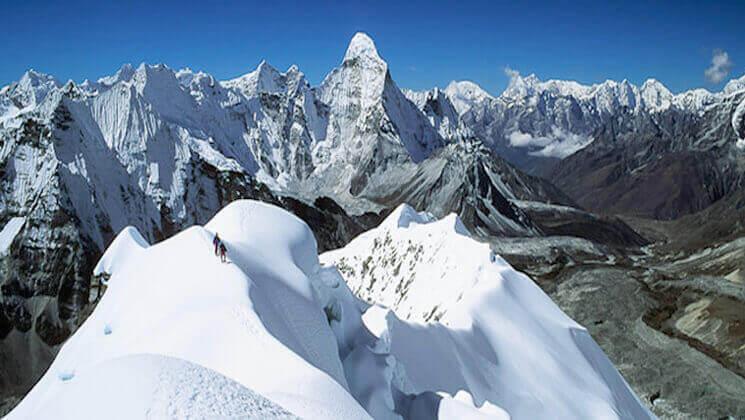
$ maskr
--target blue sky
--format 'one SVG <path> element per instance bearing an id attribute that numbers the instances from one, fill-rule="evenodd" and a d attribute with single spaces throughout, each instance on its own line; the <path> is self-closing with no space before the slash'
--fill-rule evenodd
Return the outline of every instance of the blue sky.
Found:
<path id="1" fill-rule="evenodd" d="M 5 1 L 3 5 L 2 41 L 0 45 L 0 86 L 18 79 L 28 67 L 52 74 L 63 80 L 95 79 L 115 72 L 123 63 L 162 62 L 176 69 L 186 66 L 212 74 L 222 80 L 252 71 L 262 58 L 282 70 L 295 62 L 315 85 L 342 59 L 347 44 L 356 31 L 365 31 L 373 38 L 399 86 L 417 89 L 446 85 L 450 80 L 471 79 L 496 95 L 509 83 L 504 71 L 507 66 L 524 74 L 535 73 L 542 79 L 559 78 L 589 83 L 625 78 L 640 85 L 646 78 L 655 77 L 675 92 L 697 87 L 718 90 L 728 79 L 745 74 L 745 1 L 707 3 L 690 1 L 660 2 L 633 1 L 623 2 L 485 2 L 391 1 L 297 2 L 288 0 L 253 2 L 75 2 Z M 705 76 L 715 50 L 719 51 L 719 66 L 708 74 L 720 83 L 709 82 Z"/>

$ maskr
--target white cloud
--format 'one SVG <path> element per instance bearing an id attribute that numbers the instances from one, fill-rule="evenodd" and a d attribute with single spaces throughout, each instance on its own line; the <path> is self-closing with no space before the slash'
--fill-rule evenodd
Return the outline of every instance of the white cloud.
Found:
<path id="1" fill-rule="evenodd" d="M 511 79 L 510 80 L 520 77 L 520 75 L 519 71 L 513 69 L 508 66 L 504 68 L 504 72 L 507 77 Z"/>
<path id="2" fill-rule="evenodd" d="M 526 147 L 540 144 L 544 146 L 548 143 L 550 143 L 550 139 L 543 137 L 534 138 L 531 134 L 519 131 L 515 131 L 507 135 L 511 146 L 516 147 Z"/>
<path id="3" fill-rule="evenodd" d="M 715 84 L 722 82 L 730 72 L 733 64 L 729 57 L 728 53 L 718 49 L 713 51 L 711 66 L 705 70 L 705 76 L 708 81 Z"/>
<path id="4" fill-rule="evenodd" d="M 567 132 L 558 127 L 553 127 L 550 134 L 543 136 L 534 136 L 529 133 L 525 133 L 519 130 L 511 132 L 507 137 L 511 146 L 519 148 L 528 148 L 529 154 L 534 156 L 553 157 L 563 159 L 590 144 L 593 140 L 592 138 L 577 134 Z"/>

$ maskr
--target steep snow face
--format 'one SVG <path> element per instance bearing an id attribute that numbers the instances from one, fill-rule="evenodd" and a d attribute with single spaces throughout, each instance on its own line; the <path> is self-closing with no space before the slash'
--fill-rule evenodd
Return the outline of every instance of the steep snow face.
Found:
<path id="1" fill-rule="evenodd" d="M 723 89 L 723 94 L 728 95 L 736 93 L 740 91 L 745 90 L 745 74 L 739 78 L 730 80 Z"/>
<path id="2" fill-rule="evenodd" d="M 263 60 L 255 71 L 235 79 L 223 82 L 223 86 L 228 87 L 234 87 L 239 89 L 247 96 L 252 97 L 262 93 L 278 94 L 293 93 L 290 87 L 295 86 L 302 80 L 297 77 L 302 75 L 296 71 L 296 67 L 291 69 L 285 74 L 281 73 Z"/>
<path id="3" fill-rule="evenodd" d="M 745 147 L 745 99 L 743 99 L 736 108 L 732 115 L 732 126 L 738 138 L 737 142 L 737 146 L 741 148 Z"/>
<path id="4" fill-rule="evenodd" d="M 487 245 L 473 241 L 464 225 L 456 215 L 452 214 L 437 222 L 433 215 L 426 213 L 419 213 L 407 205 L 401 205 L 379 227 L 358 237 L 343 249 L 328 252 L 322 255 L 322 262 L 337 265 L 348 282 L 349 286 L 356 295 L 372 303 L 377 303 L 394 309 L 397 315 L 403 319 L 422 322 L 438 320 L 460 300 L 462 294 L 472 283 L 480 281 L 481 268 L 491 257 Z"/>
<path id="5" fill-rule="evenodd" d="M 14 217 L 10 219 L 0 231 L 0 256 L 3 256 L 8 250 L 11 244 L 22 228 L 25 221 L 25 217 Z"/>
<path id="6" fill-rule="evenodd" d="M 23 108 L 32 107 L 41 104 L 48 94 L 57 88 L 63 86 L 52 76 L 37 72 L 33 70 L 29 70 L 24 74 L 15 87 L 14 92 L 15 99 L 19 101 Z"/>
<path id="7" fill-rule="evenodd" d="M 404 95 L 419 108 L 426 116 L 431 124 L 444 139 L 452 141 L 458 141 L 460 136 L 465 136 L 466 134 L 460 124 L 460 120 L 458 112 L 446 94 L 438 88 L 431 89 L 433 90 L 419 92 L 408 90 L 403 90 Z"/>
<path id="8" fill-rule="evenodd" d="M 475 83 L 468 81 L 453 81 L 445 88 L 445 93 L 449 98 L 459 114 L 463 114 L 475 106 L 480 106 L 489 101 L 494 100 L 494 97 L 493 97 Z"/>
<path id="9" fill-rule="evenodd" d="M 647 108 L 656 112 L 667 109 L 672 105 L 674 98 L 673 94 L 661 83 L 654 79 L 649 79 L 641 86 L 640 93 L 643 105 L 647 107 Z"/>
<path id="10" fill-rule="evenodd" d="M 28 70 L 21 78 L 18 82 L 4 87 L 0 91 L 0 129 L 3 125 L 8 126 L 17 126 L 14 120 L 21 115 L 29 113 L 33 111 L 42 104 L 49 94 L 63 86 L 52 76 L 37 72 L 33 70 Z"/>
<path id="11" fill-rule="evenodd" d="M 389 305 L 393 312 L 376 305 L 367 310 L 363 318 L 369 329 L 387 343 L 389 352 L 396 360 L 395 381 L 397 374 L 405 378 L 405 389 L 415 394 L 434 390 L 451 393 L 465 390 L 476 405 L 486 403 L 512 418 L 654 418 L 644 407 L 584 328 L 567 317 L 528 277 L 515 271 L 486 245 L 472 240 L 455 214 L 439 221 L 402 205 L 380 227 L 360 236 L 344 248 L 323 254 L 321 262 L 337 265 L 353 290 L 369 301 Z"/>
<path id="12" fill-rule="evenodd" d="M 325 79 L 320 88 L 320 99 L 330 107 L 331 112 L 330 131 L 327 136 L 327 143 L 343 142 L 352 145 L 356 143 L 364 149 L 369 149 L 375 141 L 382 140 L 402 146 L 414 161 L 422 160 L 437 147 L 441 145 L 441 139 L 414 106 L 401 92 L 390 77 L 387 64 L 378 54 L 373 42 L 366 34 L 358 33 L 352 39 L 340 67 L 333 70 Z"/>

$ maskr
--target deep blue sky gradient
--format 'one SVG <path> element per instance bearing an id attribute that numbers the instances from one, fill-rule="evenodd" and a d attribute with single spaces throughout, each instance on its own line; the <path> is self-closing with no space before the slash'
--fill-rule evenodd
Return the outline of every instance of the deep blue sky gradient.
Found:
<path id="1" fill-rule="evenodd" d="M 420 89 L 446 85 L 450 80 L 473 80 L 495 95 L 501 92 L 509 82 L 503 68 L 511 67 L 524 74 L 535 73 L 542 79 L 557 78 L 593 83 L 609 79 L 627 79 L 639 85 L 649 77 L 657 78 L 675 92 L 697 87 L 719 90 L 723 83 L 712 85 L 703 77 L 715 48 L 727 51 L 735 66 L 727 79 L 745 74 L 745 1 L 717 2 L 681 1 L 649 2 L 645 1 L 491 2 L 389 1 L 299 2 L 287 0 L 255 2 L 211 2 L 182 0 L 178 2 L 48 2 L 3 0 L 0 51 L 0 86 L 18 79 L 28 67 L 51 74 L 62 80 L 94 79 L 113 73 L 124 63 L 164 63 L 173 68 L 189 67 L 210 73 L 220 79 L 232 78 L 252 70 L 263 59 L 282 70 L 295 62 L 314 85 L 341 61 L 347 44 L 356 31 L 366 31 L 375 41 L 381 55 L 387 60 L 393 77 L 401 87 Z"/>

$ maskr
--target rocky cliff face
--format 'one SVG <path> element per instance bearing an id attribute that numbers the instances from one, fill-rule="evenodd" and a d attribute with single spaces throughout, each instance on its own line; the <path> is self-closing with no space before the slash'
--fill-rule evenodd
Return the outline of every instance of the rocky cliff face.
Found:
<path id="1" fill-rule="evenodd" d="M 722 97 L 699 114 L 682 113 L 676 110 L 668 110 L 656 114 L 621 118 L 598 129 L 593 144 L 561 162 L 549 175 L 559 186 L 582 205 L 592 210 L 664 219 L 673 219 L 703 210 L 721 199 L 736 193 L 742 186 L 745 155 L 738 145 L 738 139 L 730 121 L 738 105 L 745 97 L 745 90 Z"/>

